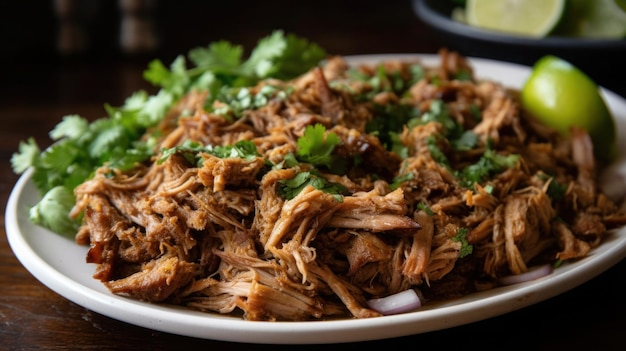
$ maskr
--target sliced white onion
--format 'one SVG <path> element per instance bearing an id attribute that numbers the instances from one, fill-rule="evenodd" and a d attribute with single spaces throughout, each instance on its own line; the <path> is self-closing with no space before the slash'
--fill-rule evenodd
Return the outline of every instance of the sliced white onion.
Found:
<path id="1" fill-rule="evenodd" d="M 384 315 L 389 315 L 407 312 L 421 307 L 421 302 L 415 290 L 410 289 L 402 292 L 387 296 L 387 297 L 371 299 L 367 301 L 368 306 L 372 309 Z"/>
<path id="2" fill-rule="evenodd" d="M 519 274 L 511 275 L 500 278 L 498 281 L 501 285 L 509 285 L 516 284 L 540 278 L 548 275 L 552 273 L 553 269 L 552 265 L 548 264 L 543 264 L 530 268 L 527 272 Z"/>

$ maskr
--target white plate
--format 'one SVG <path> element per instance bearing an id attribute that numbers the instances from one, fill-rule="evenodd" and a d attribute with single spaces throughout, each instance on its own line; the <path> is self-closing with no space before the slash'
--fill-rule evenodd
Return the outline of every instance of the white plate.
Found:
<path id="1" fill-rule="evenodd" d="M 10 196 L 6 211 L 6 230 L 9 243 L 16 256 L 29 272 L 55 292 L 83 307 L 118 320 L 159 331 L 200 338 L 239 342 L 275 344 L 311 344 L 353 342 L 404 336 L 448 328 L 478 321 L 510 312 L 553 297 L 577 286 L 600 274 L 626 257 L 626 227 L 615 232 L 586 258 L 578 262 L 559 267 L 552 275 L 530 282 L 504 287 L 425 307 L 417 312 L 376 318 L 297 322 L 270 322 L 246 321 L 236 318 L 188 310 L 180 307 L 144 303 L 111 294 L 100 282 L 92 278 L 95 266 L 85 263 L 86 248 L 58 235 L 34 225 L 28 221 L 28 209 L 38 201 L 39 196 L 31 180 L 31 172 L 27 171 L 17 182 Z M 620 174 L 623 178 L 610 184 L 611 191 L 623 193 L 626 188 L 626 144 L 626 100 L 609 91 L 602 91 L 617 121 L 621 157 L 611 172 Z M 518 89 L 529 73 L 528 67 L 488 60 L 470 58 L 478 77 L 492 79 Z M 393 58 L 421 58 L 428 66 L 439 61 L 436 55 L 370 55 L 349 57 L 351 62 L 373 62 Z"/>

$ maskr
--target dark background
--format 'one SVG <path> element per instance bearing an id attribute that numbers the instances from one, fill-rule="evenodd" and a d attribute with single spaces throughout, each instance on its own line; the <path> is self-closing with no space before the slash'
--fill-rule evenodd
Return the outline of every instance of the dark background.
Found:
<path id="1" fill-rule="evenodd" d="M 85 37 L 85 49 L 61 53 L 57 47 L 62 21 L 55 9 L 55 1 L 26 0 L 22 1 L 4 1 L 0 3 L 0 32 L 2 36 L 2 59 L 0 104 L 20 102 L 32 103 L 77 101 L 88 102 L 118 102 L 137 88 L 144 87 L 140 74 L 152 58 L 160 58 L 167 66 L 178 54 L 185 54 L 194 47 L 207 45 L 211 42 L 224 39 L 242 46 L 249 51 L 259 39 L 278 29 L 304 37 L 318 44 L 333 54 L 355 54 L 436 51 L 439 45 L 427 32 L 425 26 L 417 21 L 409 1 L 290 1 L 284 0 L 262 1 L 216 1 L 170 0 L 152 1 L 154 7 L 146 16 L 152 20 L 159 45 L 153 49 L 136 52 L 125 52 L 120 46 L 122 12 L 118 1 L 102 0 L 77 1 L 87 13 L 81 18 L 73 17 L 72 22 L 81 24 Z M 70 83 L 75 75 L 81 76 L 74 86 Z M 127 73 L 122 83 L 118 75 L 120 71 Z M 94 85 L 105 86 L 109 89 L 89 89 Z M 85 2 L 94 7 L 88 9 Z M 131 76 L 139 70 L 139 76 Z"/>
<path id="2" fill-rule="evenodd" d="M 117 104 L 136 89 L 149 87 L 140 75 L 152 58 L 160 58 L 167 66 L 178 54 L 186 54 L 190 49 L 223 39 L 242 46 L 249 51 L 259 39 L 278 29 L 304 37 L 320 45 L 330 54 L 433 53 L 444 46 L 470 56 L 497 56 L 530 65 L 539 56 L 535 53 L 511 53 L 510 47 L 499 50 L 461 41 L 451 42 L 419 21 L 409 0 L 370 0 L 352 1 L 324 0 L 212 1 L 190 0 L 23 0 L 0 2 L 0 106 L 21 103 L 62 103 L 70 101 Z M 594 53 L 586 50 L 577 51 L 584 59 L 584 68 L 598 83 L 622 95 L 626 95 L 626 69 L 626 45 L 624 50 Z M 152 22 L 157 45 L 149 49 L 131 51 L 122 49 L 120 42 L 124 3 L 144 4 L 140 18 Z M 79 27 L 83 35 L 83 44 L 81 48 L 61 50 L 59 46 L 63 26 L 72 25 Z M 73 14 L 64 16 L 59 9 L 62 3 L 75 3 Z M 580 62 L 580 57 L 572 57 L 575 61 Z"/>

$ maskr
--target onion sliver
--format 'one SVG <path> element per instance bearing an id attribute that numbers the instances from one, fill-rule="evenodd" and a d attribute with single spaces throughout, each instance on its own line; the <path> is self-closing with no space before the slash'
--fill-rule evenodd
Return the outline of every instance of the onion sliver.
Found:
<path id="1" fill-rule="evenodd" d="M 540 278 L 548 275 L 552 273 L 553 269 L 552 265 L 548 264 L 542 265 L 533 267 L 524 273 L 502 277 L 497 281 L 502 285 L 509 285 L 516 284 Z"/>
<path id="2" fill-rule="evenodd" d="M 391 295 L 381 298 L 371 299 L 367 301 L 368 306 L 372 309 L 384 315 L 389 315 L 407 312 L 421 307 L 421 302 L 415 290 L 410 289 L 402 292 Z"/>

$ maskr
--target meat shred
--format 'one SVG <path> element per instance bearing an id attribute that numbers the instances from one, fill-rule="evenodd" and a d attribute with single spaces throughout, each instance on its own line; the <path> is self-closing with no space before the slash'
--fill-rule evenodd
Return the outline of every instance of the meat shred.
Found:
<path id="1" fill-rule="evenodd" d="M 192 309 L 238 316 L 248 320 L 291 321 L 354 317 L 365 318 L 381 315 L 367 307 L 367 299 L 390 295 L 408 289 L 419 289 L 424 303 L 456 297 L 497 286 L 498 276 L 523 273 L 533 264 L 582 259 L 613 229 L 626 224 L 625 212 L 598 190 L 592 143 L 584 130 L 574 130 L 568 139 L 537 123 L 521 106 L 516 93 L 494 81 L 478 81 L 465 57 L 442 49 L 440 66 L 427 67 L 419 62 L 383 62 L 384 80 L 376 66 L 349 67 L 342 57 L 331 57 L 322 68 L 316 68 L 291 81 L 265 81 L 250 89 L 254 94 L 267 84 L 291 91 L 286 97 L 274 96 L 263 106 L 245 111 L 239 119 L 229 119 L 204 106 L 208 92 L 192 92 L 172 109 L 159 128 L 164 135 L 151 161 L 125 173 L 102 165 L 93 178 L 76 187 L 74 215 L 85 214 L 76 241 L 89 246 L 86 261 L 96 265 L 94 276 L 114 293 L 145 301 L 182 305 Z M 289 199 L 280 192 L 281 183 L 315 167 L 302 163 L 292 167 L 286 165 L 287 156 L 295 154 L 306 127 L 320 124 L 342 141 L 332 152 L 348 162 L 344 173 L 318 168 L 316 175 L 345 189 L 340 195 L 309 185 Z M 191 141 L 210 147 L 232 145 L 241 140 L 253 142 L 259 154 L 252 158 L 219 157 L 207 152 L 200 153 L 200 162 L 192 162 L 180 152 L 163 159 L 161 152 Z M 402 121 L 395 130 L 394 138 L 383 138 L 384 129 L 371 130 L 373 123 L 391 115 L 382 113 L 401 107 L 424 114 L 439 106 L 443 106 L 452 124 L 440 120 Z M 519 156 L 512 162 L 469 184 L 461 171 L 478 164 L 487 153 L 501 157 Z M 460 149 L 449 135 L 454 125 L 476 137 L 474 147 Z M 414 81 L 410 73 L 417 64 L 424 74 Z M 352 69 L 368 79 L 353 79 Z M 394 79 L 404 83 L 404 89 L 393 86 Z"/>

